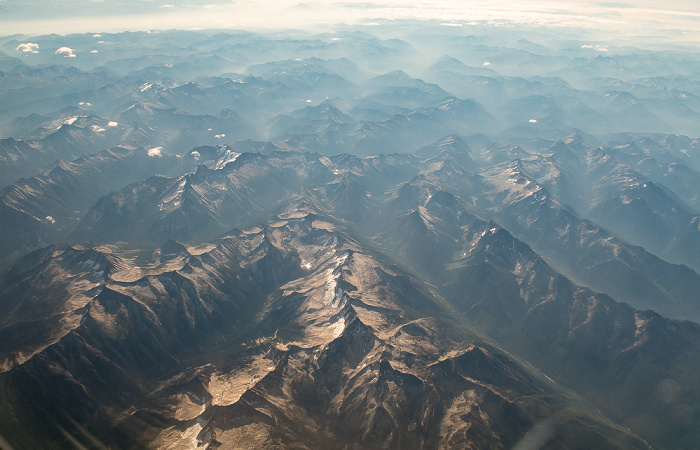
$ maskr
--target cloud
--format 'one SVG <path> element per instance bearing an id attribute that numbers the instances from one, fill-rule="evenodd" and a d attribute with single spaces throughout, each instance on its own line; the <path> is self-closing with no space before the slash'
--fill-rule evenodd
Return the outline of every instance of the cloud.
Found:
<path id="1" fill-rule="evenodd" d="M 164 4 L 159 7 L 164 8 L 172 8 L 175 6 L 171 4 Z"/>
<path id="2" fill-rule="evenodd" d="M 99 51 L 97 50 L 91 50 L 90 53 L 99 53 Z"/>
<path id="3" fill-rule="evenodd" d="M 116 127 L 118 126 L 118 122 L 114 121 L 109 121 L 108 123 L 108 127 Z"/>
<path id="4" fill-rule="evenodd" d="M 29 42 L 27 43 L 22 43 L 17 46 L 16 51 L 27 53 L 38 53 L 39 44 Z"/>
<path id="5" fill-rule="evenodd" d="M 147 150 L 147 152 L 149 157 L 153 157 L 162 156 L 162 151 L 163 147 L 155 147 Z"/>
<path id="6" fill-rule="evenodd" d="M 64 57 L 76 57 L 76 56 L 73 49 L 65 46 L 57 49 L 55 52 L 56 55 L 60 55 Z"/>

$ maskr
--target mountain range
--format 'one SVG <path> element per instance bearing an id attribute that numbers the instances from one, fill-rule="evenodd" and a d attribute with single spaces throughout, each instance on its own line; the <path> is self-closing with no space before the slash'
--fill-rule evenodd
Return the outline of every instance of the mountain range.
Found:
<path id="1" fill-rule="evenodd" d="M 1 37 L 0 186 L 0 435 L 14 448 L 690 448 L 700 441 L 700 146 L 696 136 L 698 55 L 685 47 L 666 52 L 607 45 L 605 53 L 583 41 L 532 42 L 476 33 L 468 37 L 438 24 L 390 26 L 392 37 L 353 29 L 323 34 L 192 31 Z M 67 45 L 78 55 L 67 59 L 46 49 Z M 38 44 L 38 53 L 19 51 L 24 41 Z"/>

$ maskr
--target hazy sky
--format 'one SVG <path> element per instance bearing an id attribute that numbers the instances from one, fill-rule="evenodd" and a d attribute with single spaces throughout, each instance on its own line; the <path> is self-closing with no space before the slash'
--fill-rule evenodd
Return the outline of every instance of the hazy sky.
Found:
<path id="1" fill-rule="evenodd" d="M 455 26 L 474 22 L 513 23 L 562 27 L 583 27 L 632 34 L 664 34 L 674 39 L 691 40 L 700 35 L 700 0 L 635 0 L 590 2 L 578 0 L 424 0 L 420 1 L 374 0 L 355 2 L 337 0 L 304 2 L 281 0 L 79 0 L 0 0 L 0 36 L 18 33 L 31 34 L 114 31 L 180 28 L 243 28 L 248 29 L 273 28 L 303 28 L 320 24 L 371 22 L 375 19 L 436 19 Z"/>

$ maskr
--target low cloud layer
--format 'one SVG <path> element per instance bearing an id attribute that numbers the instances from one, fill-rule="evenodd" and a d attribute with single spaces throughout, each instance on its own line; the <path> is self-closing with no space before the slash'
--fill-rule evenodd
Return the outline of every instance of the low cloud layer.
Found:
<path id="1" fill-rule="evenodd" d="M 71 7 L 55 8 L 55 15 L 39 20 L 32 14 L 36 9 L 19 0 L 4 0 L 14 6 L 14 17 L 0 17 L 0 28 L 8 34 L 15 32 L 21 33 L 118 31 L 178 28 L 182 29 L 205 28 L 285 28 L 291 25 L 300 28 L 315 28 L 322 24 L 344 23 L 369 25 L 379 20 L 422 19 L 441 20 L 445 26 L 461 26 L 480 23 L 564 27 L 593 30 L 622 35 L 661 32 L 665 38 L 692 41 L 700 34 L 700 3 L 687 0 L 668 0 L 662 3 L 652 0 L 605 1 L 594 3 L 577 0 L 543 0 L 536 2 L 514 2 L 510 0 L 425 0 L 408 2 L 397 0 L 373 0 L 355 3 L 344 0 L 332 0 L 300 4 L 298 0 L 197 0 L 163 3 L 152 0 L 127 0 L 120 2 L 77 0 Z M 668 36 L 667 30 L 674 30 L 674 36 Z"/>

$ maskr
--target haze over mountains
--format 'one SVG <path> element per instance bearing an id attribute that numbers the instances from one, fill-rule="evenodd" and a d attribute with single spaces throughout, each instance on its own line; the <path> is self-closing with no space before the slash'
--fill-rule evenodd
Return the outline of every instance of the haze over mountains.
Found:
<path id="1" fill-rule="evenodd" d="M 604 42 L 549 39 L 527 30 L 400 22 L 372 34 L 371 27 L 340 27 L 334 32 L 167 31 L 0 37 L 0 332 L 0 434 L 14 448 L 574 448 L 689 448 L 700 440 L 700 54 L 678 47 L 661 52 Z"/>

